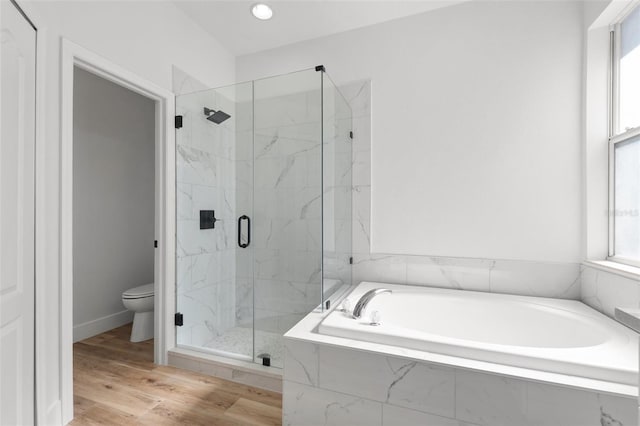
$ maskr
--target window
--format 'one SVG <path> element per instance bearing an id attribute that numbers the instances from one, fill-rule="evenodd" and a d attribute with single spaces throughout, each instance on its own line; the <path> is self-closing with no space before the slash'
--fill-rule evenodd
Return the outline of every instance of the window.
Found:
<path id="1" fill-rule="evenodd" d="M 612 74 L 610 143 L 610 242 L 609 255 L 612 260 L 640 266 L 640 6 L 636 6 L 615 25 L 612 35 Z"/>

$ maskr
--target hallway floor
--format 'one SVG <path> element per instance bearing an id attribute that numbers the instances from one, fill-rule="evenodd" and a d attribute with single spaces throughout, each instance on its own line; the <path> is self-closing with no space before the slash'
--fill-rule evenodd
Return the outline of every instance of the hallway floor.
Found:
<path id="1" fill-rule="evenodd" d="M 74 344 L 74 402 L 75 418 L 71 425 L 277 425 L 281 424 L 281 394 L 275 393 L 168 366 L 153 365 L 153 340 L 140 343 L 129 343 L 130 324 Z"/>

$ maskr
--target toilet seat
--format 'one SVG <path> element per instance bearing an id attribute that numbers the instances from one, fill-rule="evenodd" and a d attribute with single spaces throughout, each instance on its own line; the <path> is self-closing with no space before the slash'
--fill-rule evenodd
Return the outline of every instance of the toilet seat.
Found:
<path id="1" fill-rule="evenodd" d="M 154 283 L 148 284 L 132 288 L 122 293 L 122 299 L 137 299 L 149 297 L 154 297 Z"/>

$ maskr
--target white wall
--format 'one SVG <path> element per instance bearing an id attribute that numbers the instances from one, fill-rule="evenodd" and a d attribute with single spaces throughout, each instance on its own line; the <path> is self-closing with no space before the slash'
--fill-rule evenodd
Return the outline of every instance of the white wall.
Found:
<path id="1" fill-rule="evenodd" d="M 34 8 L 49 31 L 51 47 L 49 55 L 58 56 L 59 36 L 64 37 L 107 58 L 164 88 L 171 89 L 172 77 L 172 65 L 176 65 L 207 85 L 213 87 L 234 83 L 234 56 L 170 2 L 129 1 L 125 2 L 97 1 L 86 2 L 68 1 L 34 1 Z"/>
<path id="2" fill-rule="evenodd" d="M 121 293 L 127 289 L 154 282 L 154 242 L 155 103 L 151 100 L 76 67 L 74 77 L 74 137 L 73 158 L 74 162 L 73 237 L 73 307 L 74 341 L 95 335 L 130 321 L 133 315 L 122 304 Z"/>
<path id="3" fill-rule="evenodd" d="M 237 58 L 238 81 L 305 68 L 322 63 L 337 84 L 370 77 L 372 81 L 372 252 L 383 253 L 573 262 L 580 260 L 581 203 L 580 184 L 581 162 L 580 147 L 582 32 L 582 8 L 578 2 L 473 2 L 357 30 Z"/>
<path id="4" fill-rule="evenodd" d="M 37 147 L 37 192 L 43 196 L 36 201 L 39 238 L 36 248 L 38 288 L 43 290 L 42 300 L 46 300 L 44 317 L 36 322 L 47 325 L 45 329 L 37 329 L 36 333 L 46 342 L 39 350 L 46 354 L 46 365 L 38 365 L 38 404 L 45 409 L 38 421 L 42 424 L 59 424 L 70 419 L 62 414 L 61 393 L 59 329 L 60 311 L 58 301 L 60 297 L 60 234 L 59 230 L 60 168 L 60 57 L 61 37 L 67 38 L 144 78 L 171 91 L 172 64 L 177 66 L 212 87 L 228 84 L 235 80 L 234 57 L 215 40 L 197 26 L 170 2 L 115 2 L 103 1 L 81 2 L 65 2 L 18 0 L 39 28 L 41 34 L 46 33 L 44 45 L 46 59 L 37 64 L 45 69 L 46 79 L 44 86 L 44 130 L 46 143 Z"/>

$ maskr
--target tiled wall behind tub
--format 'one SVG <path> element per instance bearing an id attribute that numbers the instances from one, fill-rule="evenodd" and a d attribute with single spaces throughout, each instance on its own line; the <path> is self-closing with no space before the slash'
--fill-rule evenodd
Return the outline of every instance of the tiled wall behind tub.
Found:
<path id="1" fill-rule="evenodd" d="M 371 223 L 371 93 L 372 81 L 359 81 L 339 86 L 352 107 L 354 139 L 353 144 L 353 243 L 354 263 L 352 271 L 354 284 L 363 281 L 373 281 L 430 286 L 524 295 L 576 299 L 580 299 L 580 265 L 576 263 L 559 263 L 510 260 L 417 256 L 371 253 L 370 249 Z"/>
<path id="2" fill-rule="evenodd" d="M 600 266 L 596 265 L 583 265 L 581 273 L 581 300 L 590 306 L 614 318 L 615 307 L 640 308 L 640 280 L 629 274 L 619 273 L 615 273 Z"/>
<path id="3" fill-rule="evenodd" d="M 177 309 L 184 313 L 184 326 L 178 329 L 177 343 L 193 346 L 206 346 L 209 341 L 235 325 L 235 231 L 235 122 L 234 117 L 219 125 L 206 120 L 202 109 L 206 107 L 234 112 L 234 102 L 218 93 L 207 90 L 179 98 L 176 107 L 176 114 L 184 116 L 183 128 L 179 129 L 176 137 L 177 257 L 176 269 L 177 289 Z M 179 94 L 203 89 L 202 85 L 174 67 L 174 91 Z M 214 210 L 218 219 L 214 229 L 199 230 L 199 210 Z"/>

